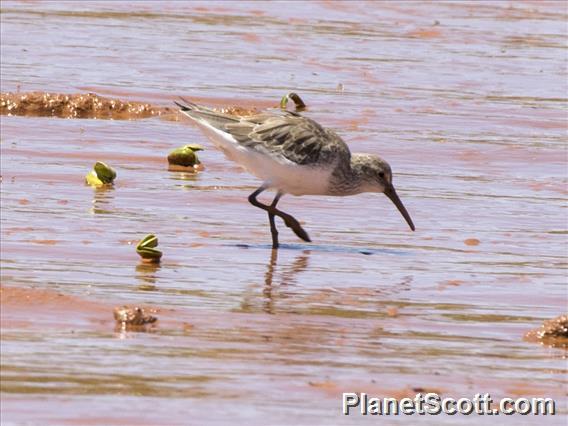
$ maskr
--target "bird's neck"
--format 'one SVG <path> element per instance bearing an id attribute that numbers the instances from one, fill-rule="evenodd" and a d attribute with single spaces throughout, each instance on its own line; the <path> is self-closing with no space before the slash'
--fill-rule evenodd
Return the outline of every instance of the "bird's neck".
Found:
<path id="1" fill-rule="evenodd" d="M 331 177 L 330 189 L 329 191 L 331 195 L 344 196 L 353 195 L 368 191 L 366 175 L 364 172 L 364 167 L 367 161 L 367 155 L 354 153 L 351 157 L 351 161 L 347 163 L 338 164 L 334 170 Z"/>

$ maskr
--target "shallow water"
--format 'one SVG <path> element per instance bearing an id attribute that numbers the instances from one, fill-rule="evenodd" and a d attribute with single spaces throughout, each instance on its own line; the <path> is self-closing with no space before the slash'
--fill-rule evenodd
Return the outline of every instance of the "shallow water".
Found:
<path id="1" fill-rule="evenodd" d="M 566 311 L 567 220 L 566 67 L 566 7 L 562 2 L 348 3 L 273 3 L 87 2 L 65 3 L 2 2 L 2 91 L 86 92 L 167 106 L 179 95 L 214 105 L 276 106 L 283 93 L 298 91 L 309 106 L 307 115 L 339 131 L 354 151 L 379 153 L 393 165 L 396 188 L 418 228 L 413 234 L 386 196 L 371 194 L 345 198 L 285 197 L 280 206 L 301 220 L 315 243 L 305 245 L 280 223 L 282 249 L 272 254 L 266 216 L 245 200 L 260 183 L 224 158 L 192 125 L 175 117 L 125 121 L 1 116 L 2 211 L 2 422 L 126 424 L 232 422 L 258 424 L 356 422 L 360 417 L 341 417 L 341 392 L 364 392 L 378 396 L 414 396 L 418 387 L 456 398 L 488 392 L 494 397 L 543 396 L 556 398 L 563 414 L 548 421 L 566 421 L 566 352 L 523 341 L 523 333 Z M 160 308 L 158 325 L 146 334 L 115 331 L 111 308 L 119 304 L 143 304 Z M 207 169 L 198 175 L 167 171 L 167 152 L 186 143 L 203 143 L 208 149 L 199 155 Z M 114 166 L 119 174 L 114 189 L 95 190 L 83 185 L 84 176 L 98 159 Z M 164 256 L 160 266 L 141 265 L 134 249 L 136 242 L 149 232 L 158 235 Z M 12 286 L 28 291 L 8 299 Z M 452 416 L 429 421 L 452 423 Z M 523 423 L 542 420 L 523 416 Z"/>

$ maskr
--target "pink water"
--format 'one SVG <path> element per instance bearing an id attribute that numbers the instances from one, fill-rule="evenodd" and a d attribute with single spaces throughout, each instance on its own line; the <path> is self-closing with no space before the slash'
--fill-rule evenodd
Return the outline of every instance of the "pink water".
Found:
<path id="1" fill-rule="evenodd" d="M 396 2 L 202 2 L 1 2 L 1 91 L 87 92 L 167 106 L 180 94 L 213 105 L 272 106 L 287 92 L 297 91 L 310 107 L 305 114 L 338 131 L 354 151 L 378 153 L 392 164 L 397 188 L 418 229 L 413 234 L 387 198 L 377 193 L 346 198 L 285 197 L 280 206 L 302 221 L 314 242 L 306 245 L 280 224 L 282 249 L 273 255 L 266 215 L 245 200 L 260 182 L 221 156 L 189 122 L 159 118 L 131 121 L 89 120 L 1 116 L 1 247 L 3 292 L 23 289 L 2 308 L 2 422 L 44 424 L 309 424 L 356 423 L 362 418 L 341 416 L 341 392 L 366 392 L 379 396 L 415 395 L 413 388 L 424 388 L 457 398 L 488 392 L 493 396 L 554 397 L 563 414 L 548 421 L 566 421 L 566 352 L 522 341 L 524 332 L 567 310 L 567 152 L 566 5 L 562 2 L 457 2 L 437 3 Z M 160 308 L 158 327 L 150 333 L 115 332 L 111 308 L 119 304 L 142 304 Z M 167 172 L 168 151 L 189 142 L 208 147 L 199 155 L 207 170 L 197 175 Z M 94 190 L 83 185 L 83 177 L 97 160 L 108 162 L 119 172 L 114 190 Z M 133 245 L 148 232 L 158 235 L 164 261 L 156 268 L 140 265 Z M 453 423 L 456 417 L 438 417 L 429 421 Z M 542 422 L 542 418 L 522 417 L 522 422 Z"/>

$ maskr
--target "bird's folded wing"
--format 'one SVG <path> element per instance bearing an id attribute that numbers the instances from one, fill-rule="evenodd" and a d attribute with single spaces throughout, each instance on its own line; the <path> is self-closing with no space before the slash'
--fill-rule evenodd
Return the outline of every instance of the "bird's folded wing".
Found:
<path id="1" fill-rule="evenodd" d="M 180 107 L 182 113 L 195 120 L 204 122 L 213 127 L 220 130 L 224 130 L 224 126 L 228 123 L 238 122 L 239 118 L 231 115 L 215 111 L 209 108 L 201 106 L 183 98 L 179 98 L 185 103 L 174 101 L 174 103 Z"/>
<path id="2" fill-rule="evenodd" d="M 226 123 L 223 130 L 232 135 L 239 144 L 253 150 L 302 165 L 331 164 L 338 155 L 350 156 L 348 147 L 336 133 L 322 127 L 311 119 L 292 113 L 288 113 L 281 115 L 271 115 L 263 114 L 256 116 L 246 117 L 235 123 Z"/>

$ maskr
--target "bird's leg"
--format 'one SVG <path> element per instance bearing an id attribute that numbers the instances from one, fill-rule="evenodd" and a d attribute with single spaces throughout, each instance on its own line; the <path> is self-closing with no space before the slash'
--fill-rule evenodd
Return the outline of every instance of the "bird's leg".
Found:
<path id="1" fill-rule="evenodd" d="M 278 238 L 278 231 L 275 224 L 275 217 L 274 213 L 268 212 L 269 222 L 271 231 L 272 241 L 272 247 L 273 249 L 277 249 L 279 245 Z M 275 209 L 278 202 L 281 197 L 282 197 L 283 193 L 279 191 L 278 191 L 271 205 L 269 206 L 274 209 Z"/>
<path id="2" fill-rule="evenodd" d="M 266 211 L 270 214 L 280 217 L 283 220 L 287 227 L 291 228 L 298 237 L 305 241 L 310 242 L 311 241 L 307 233 L 301 226 L 297 220 L 292 216 L 286 213 L 279 210 L 274 206 L 270 206 L 263 204 L 258 201 L 256 197 L 265 190 L 268 188 L 266 186 L 262 186 L 259 188 L 248 197 L 249 202 L 253 205 Z M 277 196 L 276 202 L 281 198 Z M 271 228 L 272 231 L 272 225 Z"/>

